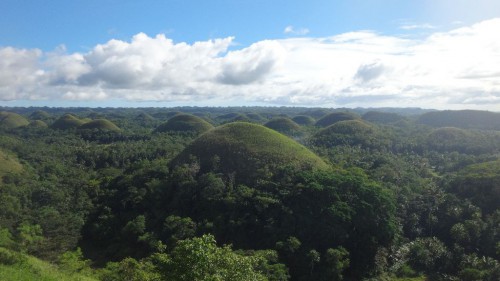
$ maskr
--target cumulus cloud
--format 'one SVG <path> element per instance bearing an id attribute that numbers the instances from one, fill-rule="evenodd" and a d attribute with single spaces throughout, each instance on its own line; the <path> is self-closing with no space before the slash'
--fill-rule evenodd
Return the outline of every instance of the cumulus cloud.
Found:
<path id="1" fill-rule="evenodd" d="M 390 36 L 371 31 L 355 31 L 323 38 L 295 37 L 277 40 L 266 40 L 235 50 L 232 37 L 197 42 L 190 44 L 182 42 L 176 43 L 162 34 L 152 37 L 140 32 L 128 41 L 112 40 L 94 47 L 86 53 L 67 53 L 64 47 L 48 53 L 33 49 L 0 48 L 0 100 L 64 100 L 109 102 L 113 100 L 181 102 L 187 104 L 230 104 L 264 103 L 280 105 L 341 106 L 418 106 L 430 108 L 476 108 L 500 110 L 500 77 L 498 69 L 500 62 L 500 19 L 494 19 L 444 32 L 435 32 L 422 39 L 409 39 L 404 36 Z"/>

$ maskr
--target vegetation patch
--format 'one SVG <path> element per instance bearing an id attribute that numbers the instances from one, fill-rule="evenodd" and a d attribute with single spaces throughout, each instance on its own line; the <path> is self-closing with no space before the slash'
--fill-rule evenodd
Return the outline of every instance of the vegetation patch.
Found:
<path id="1" fill-rule="evenodd" d="M 330 147 L 342 145 L 356 146 L 358 145 L 369 148 L 383 148 L 388 146 L 389 140 L 381 134 L 381 133 L 377 128 L 372 125 L 360 120 L 349 120 L 347 121 L 340 121 L 326 128 L 321 130 L 312 137 L 312 142 L 316 145 L 326 147 Z"/>

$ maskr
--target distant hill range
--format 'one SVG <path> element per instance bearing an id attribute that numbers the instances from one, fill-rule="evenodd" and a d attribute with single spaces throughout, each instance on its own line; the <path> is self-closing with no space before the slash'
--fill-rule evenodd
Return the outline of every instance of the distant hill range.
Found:
<path id="1" fill-rule="evenodd" d="M 449 110 L 443 111 L 429 112 L 421 115 L 417 121 L 422 124 L 434 127 L 454 127 L 468 129 L 499 130 L 500 130 L 500 113 L 486 111 L 472 110 L 460 110 L 454 111 Z"/>

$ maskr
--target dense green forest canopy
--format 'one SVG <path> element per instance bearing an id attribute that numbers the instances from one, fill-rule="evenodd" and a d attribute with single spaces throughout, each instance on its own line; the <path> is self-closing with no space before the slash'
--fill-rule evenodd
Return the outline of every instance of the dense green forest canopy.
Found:
<path id="1" fill-rule="evenodd" d="M 380 108 L 219 107 L 135 108 L 0 108 L 0 280 L 280 280 L 500 280 L 500 131 L 498 113 L 479 111 L 434 111 L 418 109 Z"/>

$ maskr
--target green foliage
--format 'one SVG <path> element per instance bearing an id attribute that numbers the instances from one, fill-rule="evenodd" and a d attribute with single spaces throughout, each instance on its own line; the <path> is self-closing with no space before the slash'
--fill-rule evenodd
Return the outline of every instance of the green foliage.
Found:
<path id="1" fill-rule="evenodd" d="M 34 225 L 27 223 L 23 223 L 17 228 L 18 234 L 18 240 L 21 252 L 26 253 L 30 253 L 37 250 L 41 245 L 43 241 L 42 228 L 38 225 Z"/>
<path id="2" fill-rule="evenodd" d="M 259 262 L 258 257 L 247 257 L 236 254 L 227 245 L 221 248 L 217 247 L 213 236 L 205 235 L 201 237 L 185 240 L 179 242 L 171 254 L 171 259 L 166 266 L 167 270 L 165 272 L 168 280 L 179 281 L 211 281 L 222 280 L 229 281 L 252 280 L 268 280 L 265 276 L 255 270 Z"/>
<path id="3" fill-rule="evenodd" d="M 85 275 L 91 275 L 91 270 L 90 265 L 91 261 L 87 259 L 84 259 L 83 254 L 80 248 L 75 249 L 77 250 L 72 251 L 68 251 L 64 253 L 60 256 L 58 260 L 58 264 L 60 269 L 71 274 L 79 273 Z"/>
<path id="4" fill-rule="evenodd" d="M 327 266 L 326 272 L 328 280 L 343 280 L 343 273 L 349 266 L 350 261 L 349 258 L 349 252 L 345 248 L 341 247 L 337 249 L 328 249 L 325 256 L 326 264 L 326 268 Z"/>
<path id="5" fill-rule="evenodd" d="M 381 124 L 393 124 L 401 121 L 406 119 L 404 117 L 396 113 L 386 112 L 372 111 L 370 111 L 363 114 L 362 119 L 369 122 Z"/>

